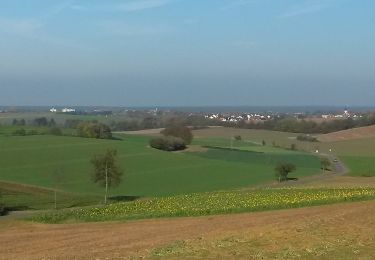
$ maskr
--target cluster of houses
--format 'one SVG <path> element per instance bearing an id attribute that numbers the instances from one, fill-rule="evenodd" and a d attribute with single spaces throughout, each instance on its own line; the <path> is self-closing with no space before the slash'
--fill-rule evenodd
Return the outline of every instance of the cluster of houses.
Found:
<path id="1" fill-rule="evenodd" d="M 324 119 L 331 119 L 335 118 L 337 119 L 354 118 L 359 118 L 363 117 L 363 115 L 354 113 L 355 112 L 351 112 L 348 110 L 344 110 L 344 113 L 334 114 L 324 114 L 320 116 Z"/>
<path id="2" fill-rule="evenodd" d="M 222 122 L 232 122 L 251 121 L 263 121 L 272 119 L 274 117 L 271 115 L 265 115 L 254 113 L 256 114 L 239 114 L 241 115 L 235 114 L 211 114 L 205 115 L 205 118 L 213 120 L 218 120 Z"/>
<path id="3" fill-rule="evenodd" d="M 76 112 L 76 109 L 70 108 L 64 108 L 59 111 L 59 110 L 55 108 L 51 108 L 49 111 L 53 113 L 61 112 L 64 113 L 72 113 Z"/>

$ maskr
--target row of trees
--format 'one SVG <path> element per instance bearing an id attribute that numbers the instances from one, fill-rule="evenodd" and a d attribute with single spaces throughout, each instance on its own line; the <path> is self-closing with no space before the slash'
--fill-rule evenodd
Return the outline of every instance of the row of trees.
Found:
<path id="1" fill-rule="evenodd" d="M 277 131 L 299 133 L 311 134 L 316 133 L 327 133 L 350 129 L 353 128 L 366 126 L 375 125 L 375 114 L 370 114 L 361 118 L 355 119 L 350 118 L 344 119 L 339 119 L 330 121 L 326 121 L 319 123 L 314 121 L 308 120 L 301 120 L 293 118 L 278 118 L 262 122 L 254 122 L 222 123 L 218 124 L 224 124 L 224 126 L 251 129 L 261 129 Z"/>

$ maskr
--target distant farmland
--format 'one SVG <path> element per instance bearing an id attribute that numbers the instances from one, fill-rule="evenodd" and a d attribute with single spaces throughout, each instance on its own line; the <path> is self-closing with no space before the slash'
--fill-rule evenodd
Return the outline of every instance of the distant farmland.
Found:
<path id="1" fill-rule="evenodd" d="M 102 195 L 102 189 L 91 183 L 89 174 L 91 170 L 90 159 L 94 154 L 100 153 L 109 147 L 118 149 L 121 163 L 125 173 L 124 181 L 119 187 L 111 191 L 111 195 L 148 196 L 161 196 L 195 192 L 233 189 L 255 185 L 274 181 L 274 166 L 279 161 L 289 161 L 297 163 L 298 171 L 291 177 L 299 177 L 311 175 L 319 172 L 319 159 L 313 155 L 276 149 L 271 152 L 266 150 L 260 151 L 261 147 L 256 147 L 256 151 L 251 151 L 255 144 L 242 144 L 248 147 L 246 151 L 237 151 L 209 149 L 198 152 L 170 153 L 155 150 L 148 147 L 149 137 L 121 135 L 122 140 L 105 140 L 87 139 L 74 137 L 38 136 L 17 137 L 13 136 L 0 136 L 0 162 L 1 166 L 0 180 L 27 184 L 49 188 L 55 187 L 54 174 L 59 171 L 64 176 L 57 185 L 60 190 L 89 195 Z"/>

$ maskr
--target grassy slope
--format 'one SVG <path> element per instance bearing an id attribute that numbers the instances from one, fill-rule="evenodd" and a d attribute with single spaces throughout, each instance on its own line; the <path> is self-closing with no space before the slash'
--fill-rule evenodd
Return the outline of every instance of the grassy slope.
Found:
<path id="1" fill-rule="evenodd" d="M 89 174 L 91 169 L 89 161 L 94 154 L 101 153 L 107 148 L 114 148 L 118 149 L 122 166 L 125 171 L 125 177 L 123 183 L 116 189 L 112 190 L 112 195 L 151 196 L 168 195 L 185 193 L 237 188 L 266 182 L 274 179 L 273 167 L 272 163 L 282 158 L 288 158 L 293 161 L 303 157 L 309 162 L 307 167 L 303 168 L 301 161 L 300 170 L 297 175 L 307 175 L 317 172 L 319 167 L 318 161 L 315 157 L 296 154 L 282 155 L 286 152 L 280 149 L 280 154 L 261 154 L 244 152 L 235 154 L 241 159 L 233 158 L 233 152 L 219 152 L 218 158 L 214 158 L 215 151 L 209 151 L 205 154 L 183 153 L 171 153 L 154 150 L 148 147 L 148 137 L 132 136 L 123 136 L 124 140 L 119 141 L 86 139 L 70 137 L 38 136 L 29 136 L 25 137 L 0 137 L 0 162 L 1 168 L 0 179 L 10 181 L 45 187 L 54 187 L 54 173 L 59 170 L 64 176 L 60 184 L 59 189 L 82 194 L 97 195 L 102 193 L 102 188 L 98 187 L 90 182 Z"/>
<path id="2" fill-rule="evenodd" d="M 237 135 L 241 135 L 244 140 L 259 142 L 265 140 L 269 146 L 273 140 L 279 145 L 286 147 L 290 147 L 291 144 L 296 144 L 298 149 L 312 152 L 318 149 L 321 153 L 330 154 L 330 149 L 332 149 L 332 154 L 340 157 L 347 165 L 350 169 L 350 175 L 355 176 L 375 176 L 375 137 L 357 139 L 331 142 L 320 142 L 316 143 L 306 142 L 301 142 L 293 139 L 297 134 L 274 132 L 271 131 L 257 130 L 229 129 L 223 128 L 214 129 L 207 129 L 195 131 L 195 135 L 207 138 L 208 137 L 215 137 L 216 139 L 220 137 L 226 137 L 227 141 L 225 141 L 227 147 L 230 145 L 230 137 Z"/>
<path id="3" fill-rule="evenodd" d="M 51 209 L 55 207 L 54 194 L 52 190 L 20 184 L 0 182 L 0 203 L 4 205 L 7 210 L 38 210 Z M 56 195 L 58 208 L 66 208 L 80 206 L 91 205 L 101 200 L 97 197 L 79 196 L 74 194 L 58 191 Z"/>

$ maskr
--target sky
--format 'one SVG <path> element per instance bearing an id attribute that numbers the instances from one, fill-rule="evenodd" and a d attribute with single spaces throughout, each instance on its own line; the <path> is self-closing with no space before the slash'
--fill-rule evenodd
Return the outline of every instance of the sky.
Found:
<path id="1" fill-rule="evenodd" d="M 0 106 L 17 105 L 170 106 L 231 106 L 235 105 L 258 106 L 328 105 L 337 106 L 375 106 L 375 1 L 371 0 L 89 0 L 0 0 Z"/>

